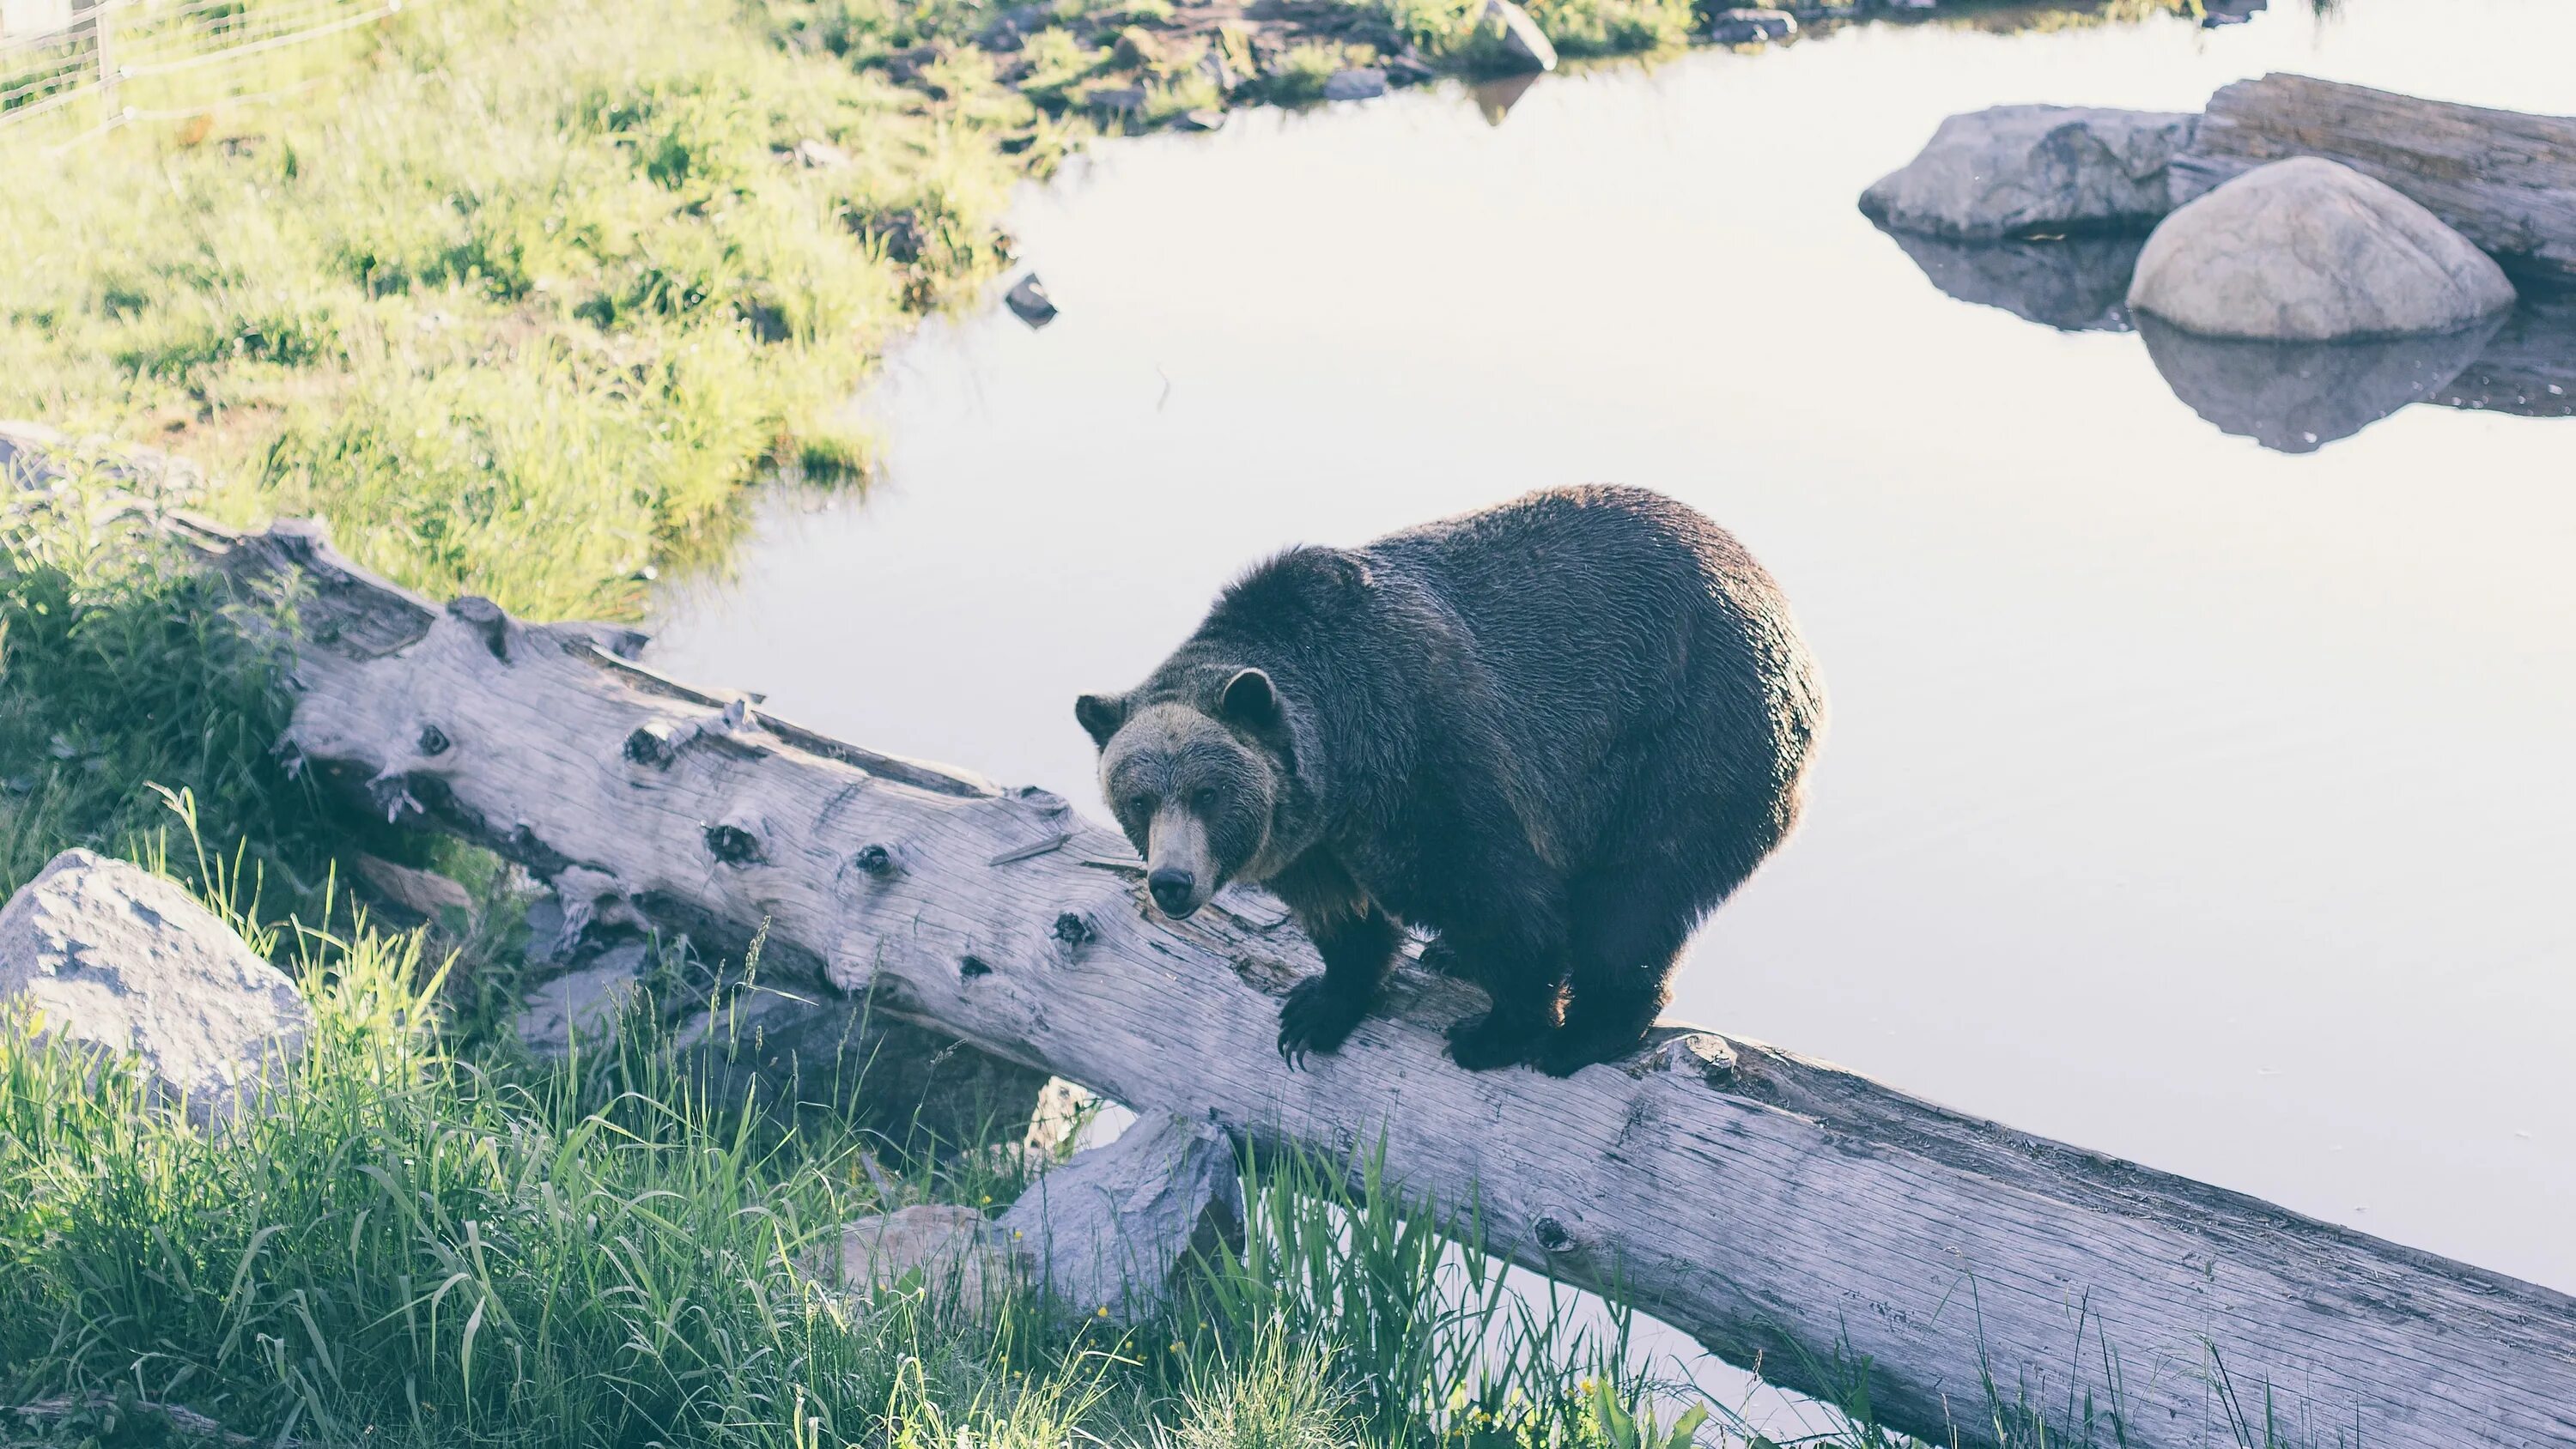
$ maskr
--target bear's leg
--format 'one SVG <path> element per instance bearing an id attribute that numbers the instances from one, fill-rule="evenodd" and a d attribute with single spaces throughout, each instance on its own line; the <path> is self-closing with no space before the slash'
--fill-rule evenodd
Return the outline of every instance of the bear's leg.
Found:
<path id="1" fill-rule="evenodd" d="M 1455 971 L 1485 988 L 1492 1004 L 1487 1014 L 1455 1023 L 1448 1032 L 1449 1054 L 1459 1066 L 1475 1072 L 1526 1062 L 1556 1028 L 1563 981 L 1563 948 L 1546 933 L 1531 929 L 1535 923 L 1512 922 L 1502 929 L 1483 927 L 1442 933 L 1442 942 L 1454 944 Z"/>
<path id="2" fill-rule="evenodd" d="M 1373 905 L 1354 916 L 1341 916 L 1308 928 L 1324 961 L 1324 972 L 1299 983 L 1283 1002 L 1277 1045 L 1282 1058 L 1294 1068 L 1308 1051 L 1334 1052 L 1371 1008 L 1393 963 L 1400 938 L 1399 927 Z"/>
<path id="3" fill-rule="evenodd" d="M 1615 872 L 1579 883 L 1571 893 L 1569 996 L 1562 1025 L 1539 1050 L 1534 1064 L 1551 1075 L 1567 1076 L 1587 1065 L 1612 1060 L 1636 1048 L 1668 1001 L 1668 981 L 1700 909 L 1682 882 L 1657 880 L 1653 872 Z"/>

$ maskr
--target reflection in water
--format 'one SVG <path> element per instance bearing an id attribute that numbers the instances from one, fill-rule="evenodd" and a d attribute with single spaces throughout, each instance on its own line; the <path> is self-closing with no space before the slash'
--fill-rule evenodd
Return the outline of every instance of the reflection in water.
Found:
<path id="1" fill-rule="evenodd" d="M 2500 317 L 2459 332 L 2433 336 L 2332 343 L 2302 343 L 2210 338 L 2187 332 L 2151 315 L 2140 315 L 2136 325 L 2158 370 L 2184 404 L 2224 432 L 2250 438 L 2278 452 L 2303 453 L 2350 436 L 2405 406 L 2435 397 L 2473 362 L 2502 324 Z"/>
<path id="2" fill-rule="evenodd" d="M 2528 293 L 2473 362 L 2432 398 L 2445 406 L 2555 418 L 2576 417 L 2576 291 L 2553 294 Z"/>
<path id="3" fill-rule="evenodd" d="M 1517 73 L 1476 83 L 1470 90 L 1480 114 L 1489 126 L 1500 126 L 1513 108 L 1534 86 L 1539 78 L 1535 73 Z"/>
<path id="4" fill-rule="evenodd" d="M 1943 294 L 2067 332 L 2140 332 L 2158 371 L 2180 400 L 2220 430 L 2283 452 L 2306 454 L 2417 402 L 2546 418 L 2576 417 L 2576 292 L 2532 292 L 2510 313 L 2453 334 L 2366 342 L 2307 344 L 2206 338 L 2128 311 L 2124 297 L 2145 237 L 2093 235 L 2042 241 L 1961 242 L 1880 227 Z"/>
<path id="5" fill-rule="evenodd" d="M 2069 332 L 2133 330 L 2124 298 L 2145 238 L 2141 235 L 2076 236 L 2054 241 L 1963 242 L 1881 227 L 1942 292 L 1964 302 L 2001 308 L 2025 319 Z"/>

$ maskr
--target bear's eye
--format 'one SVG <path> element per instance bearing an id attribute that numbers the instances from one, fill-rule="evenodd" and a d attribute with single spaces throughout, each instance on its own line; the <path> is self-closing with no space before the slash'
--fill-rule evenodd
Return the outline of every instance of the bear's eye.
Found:
<path id="1" fill-rule="evenodd" d="M 1142 817 L 1151 815 L 1153 811 L 1154 799 L 1150 794 L 1140 792 L 1127 797 L 1125 803 L 1128 813 L 1133 816 Z"/>
<path id="2" fill-rule="evenodd" d="M 1212 814 L 1217 804 L 1217 793 L 1211 788 L 1201 788 L 1192 793 L 1191 802 L 1194 811 L 1202 815 Z"/>

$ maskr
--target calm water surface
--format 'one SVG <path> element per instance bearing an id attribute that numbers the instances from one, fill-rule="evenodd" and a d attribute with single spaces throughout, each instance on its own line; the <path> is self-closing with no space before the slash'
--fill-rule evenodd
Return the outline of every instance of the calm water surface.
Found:
<path id="1" fill-rule="evenodd" d="M 1065 314 L 1041 333 L 998 311 L 925 331 L 866 403 L 891 443 L 885 481 L 863 500 L 772 499 L 734 580 L 667 596 L 655 662 L 690 678 L 766 691 L 781 713 L 858 740 L 1068 790 L 1098 811 L 1073 696 L 1135 683 L 1244 563 L 1291 540 L 1346 542 L 1543 485 L 1610 478 L 1668 490 L 1736 529 L 1783 580 L 1825 665 L 1836 712 L 1804 831 L 1696 940 L 1674 1014 L 1827 1057 L 1938 1100 L 2572 1291 L 2576 1289 L 2576 423 L 2422 404 L 2290 454 L 2220 431 L 2178 396 L 2134 333 L 2058 330 L 1948 297 L 1852 204 L 1952 112 L 2017 100 L 2196 109 L 2223 82 L 2284 68 L 2476 103 L 2576 114 L 2576 4 L 2566 0 L 2349 0 L 2321 19 L 2303 5 L 2218 31 L 2178 21 L 2012 35 L 1938 25 L 1870 25 L 1772 50 L 1545 78 L 1496 123 L 1460 88 L 1104 146 L 1021 199 L 1013 225 Z"/>

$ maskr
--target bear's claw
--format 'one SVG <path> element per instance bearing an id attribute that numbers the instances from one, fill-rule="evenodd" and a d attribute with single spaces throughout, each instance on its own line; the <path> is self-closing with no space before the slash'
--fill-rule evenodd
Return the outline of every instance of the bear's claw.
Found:
<path id="1" fill-rule="evenodd" d="M 1323 977 L 1313 977 L 1296 985 L 1282 1004 L 1277 1045 L 1281 1057 L 1292 1071 L 1301 1068 L 1309 1051 L 1334 1052 L 1343 1044 L 1365 1012 L 1365 1002 L 1354 1006 L 1341 993 L 1334 991 Z"/>

